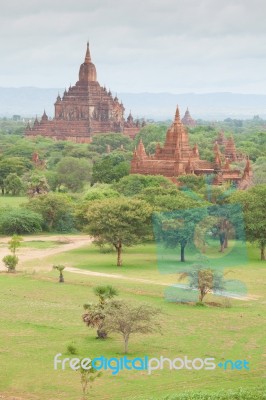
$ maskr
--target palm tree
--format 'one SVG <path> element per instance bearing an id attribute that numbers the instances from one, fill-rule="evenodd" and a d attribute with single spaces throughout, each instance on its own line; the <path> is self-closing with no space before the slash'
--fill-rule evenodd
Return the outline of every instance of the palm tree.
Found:
<path id="1" fill-rule="evenodd" d="M 63 271 L 65 268 L 65 266 L 61 265 L 55 265 L 54 264 L 53 269 L 55 269 L 59 271 L 59 283 L 64 283 L 64 280 Z"/>
<path id="2" fill-rule="evenodd" d="M 105 285 L 107 286 L 98 286 L 94 288 L 94 293 L 99 299 L 99 304 L 101 308 L 105 308 L 104 307 L 108 301 L 109 300 L 118 295 L 118 293 L 117 289 L 110 285 Z"/>

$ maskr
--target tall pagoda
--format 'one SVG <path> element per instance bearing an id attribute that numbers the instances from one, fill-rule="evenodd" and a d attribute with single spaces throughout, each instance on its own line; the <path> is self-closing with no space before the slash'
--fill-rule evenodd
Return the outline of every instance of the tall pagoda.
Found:
<path id="1" fill-rule="evenodd" d="M 164 146 L 157 145 L 156 150 L 154 155 L 147 155 L 144 144 L 141 139 L 133 154 L 130 174 L 158 175 L 162 175 L 168 178 L 174 182 L 178 182 L 178 176 L 189 174 L 202 175 L 210 175 L 214 176 L 213 184 L 219 185 L 228 182 L 238 185 L 245 179 L 245 183 L 249 181 L 252 175 L 249 160 L 247 162 L 247 166 L 244 176 L 238 168 L 231 168 L 230 161 L 220 150 L 218 143 L 215 143 L 214 150 L 214 163 L 200 158 L 199 150 L 197 144 L 192 147 L 189 144 L 189 139 L 187 131 L 180 119 L 179 110 L 177 106 L 174 120 L 167 132 Z"/>
<path id="2" fill-rule="evenodd" d="M 39 135 L 49 137 L 58 140 L 68 140 L 80 143 L 90 142 L 93 135 L 100 133 L 115 132 L 120 132 L 132 138 L 139 132 L 140 128 L 139 123 L 134 121 L 131 112 L 126 121 L 124 118 L 124 113 L 125 109 L 122 102 L 118 100 L 117 96 L 113 97 L 111 91 L 101 86 L 97 80 L 97 75 L 96 68 L 91 59 L 89 43 L 87 43 L 85 59 L 81 65 L 79 71 L 79 79 L 74 86 L 70 86 L 68 90 L 65 90 L 62 96 L 58 95 L 55 104 L 55 117 L 50 121 L 44 110 L 41 120 L 35 119 L 33 126 L 28 125 L 26 129 L 26 137 L 33 137 Z"/>

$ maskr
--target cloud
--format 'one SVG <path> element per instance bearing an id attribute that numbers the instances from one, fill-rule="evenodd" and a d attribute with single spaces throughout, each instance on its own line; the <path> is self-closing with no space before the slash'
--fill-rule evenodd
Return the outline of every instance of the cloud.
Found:
<path id="1" fill-rule="evenodd" d="M 0 26 L 0 35 L 6 39 L 1 44 L 0 86 L 22 86 L 63 87 L 75 82 L 77 78 L 79 65 L 83 61 L 86 39 L 90 40 L 93 59 L 96 65 L 100 82 L 120 92 L 141 91 L 169 91 L 173 92 L 194 91 L 230 91 L 266 93 L 266 87 L 264 78 L 266 65 L 266 34 L 264 18 L 266 7 L 265 0 L 236 0 L 232 1 L 202 0 L 115 0 L 47 0 L 43 2 L 32 0 L 17 1 L 11 0 L 1 5 Z"/>

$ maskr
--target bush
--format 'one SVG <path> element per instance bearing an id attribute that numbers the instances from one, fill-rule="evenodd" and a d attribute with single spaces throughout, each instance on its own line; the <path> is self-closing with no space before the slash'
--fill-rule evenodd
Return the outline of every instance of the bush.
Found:
<path id="1" fill-rule="evenodd" d="M 15 272 L 16 265 L 18 264 L 18 257 L 14 255 L 8 255 L 3 258 L 3 261 L 5 265 L 8 270 L 8 272 Z"/>
<path id="2" fill-rule="evenodd" d="M 37 233 L 42 231 L 42 226 L 43 220 L 40 214 L 33 212 L 29 210 L 17 209 L 10 209 L 0 215 L 0 233 L 8 235 L 18 234 L 22 234 Z"/>
<path id="3" fill-rule="evenodd" d="M 143 398 L 138 398 L 138 400 L 256 400 L 266 400 L 265 388 L 261 387 L 256 388 L 251 388 L 247 389 L 245 388 L 241 388 L 233 390 L 224 390 L 216 392 L 212 392 L 202 391 L 199 392 L 193 391 L 171 395 L 164 397 L 157 398 L 152 397 L 148 398 L 147 397 Z"/>

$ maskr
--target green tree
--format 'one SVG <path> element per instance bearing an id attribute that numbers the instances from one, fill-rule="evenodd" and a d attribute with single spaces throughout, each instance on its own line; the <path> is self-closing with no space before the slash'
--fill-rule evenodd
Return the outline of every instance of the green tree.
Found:
<path id="1" fill-rule="evenodd" d="M 108 335 L 108 331 L 103 327 L 104 321 L 106 314 L 105 310 L 107 305 L 113 298 L 113 297 L 118 295 L 117 289 L 110 285 L 105 286 L 98 286 L 94 288 L 94 293 L 99 299 L 98 304 L 94 304 L 89 302 L 83 305 L 86 312 L 82 317 L 84 321 L 88 327 L 97 328 L 97 337 L 101 339 L 105 339 Z"/>
<path id="2" fill-rule="evenodd" d="M 29 177 L 28 182 L 28 186 L 27 193 L 30 198 L 48 193 L 50 188 L 49 187 L 47 180 L 45 176 L 37 173 L 35 173 Z"/>
<path id="3" fill-rule="evenodd" d="M 160 312 L 160 310 L 154 308 L 147 304 L 143 304 L 135 306 L 128 304 L 123 301 L 117 301 L 109 304 L 106 311 L 106 316 L 104 322 L 104 328 L 111 332 L 115 332 L 121 335 L 123 339 L 124 343 L 124 353 L 128 353 L 128 345 L 131 334 L 148 334 L 160 329 L 160 325 L 158 322 L 158 315 Z"/>
<path id="4" fill-rule="evenodd" d="M 199 302 L 202 303 L 205 296 L 209 293 L 215 292 L 216 291 L 220 291 L 224 290 L 224 282 L 222 274 L 209 268 L 207 268 L 202 265 L 194 265 L 192 269 L 188 271 L 181 274 L 179 280 L 183 280 L 185 277 L 189 277 L 189 284 L 192 289 L 198 290 L 199 294 Z"/>
<path id="5" fill-rule="evenodd" d="M 35 212 L 29 210 L 21 209 L 9 209 L 2 213 L 1 212 L 0 219 L 0 232 L 7 235 L 36 233 L 41 232 L 42 228 L 43 220 L 41 215 Z"/>
<path id="6" fill-rule="evenodd" d="M 87 230 L 95 239 L 96 244 L 101 245 L 105 243 L 113 245 L 117 253 L 117 266 L 122 266 L 122 250 L 123 246 L 132 246 L 146 239 L 151 233 L 151 226 L 150 221 L 152 209 L 146 202 L 139 200 L 119 198 L 117 199 L 108 199 L 95 203 L 97 202 L 92 202 L 86 216 L 88 221 Z"/>
<path id="7" fill-rule="evenodd" d="M 126 196 L 134 196 L 140 193 L 146 188 L 152 187 L 168 189 L 173 188 L 171 189 L 176 189 L 176 186 L 172 183 L 166 178 L 162 176 L 145 175 L 137 174 L 131 174 L 133 175 L 125 176 L 112 186 L 120 193 Z"/>
<path id="8" fill-rule="evenodd" d="M 67 187 L 71 191 L 75 192 L 81 190 L 86 182 L 88 184 L 91 178 L 92 163 L 85 159 L 80 159 L 72 157 L 64 157 L 57 165 L 56 169 L 57 175 L 58 183 Z"/>
<path id="9" fill-rule="evenodd" d="M 67 195 L 59 193 L 48 193 L 48 194 L 35 197 L 30 199 L 28 203 L 24 206 L 27 208 L 41 215 L 43 220 L 43 226 L 44 230 L 55 231 L 57 230 L 66 232 L 72 230 L 74 225 L 73 214 L 73 204 L 71 200 Z"/>
<path id="10" fill-rule="evenodd" d="M 105 285 L 107 286 L 98 286 L 94 288 L 94 293 L 99 299 L 99 303 L 101 307 L 104 307 L 108 301 L 109 300 L 118 295 L 118 291 L 114 287 L 110 285 Z"/>
<path id="11" fill-rule="evenodd" d="M 55 265 L 54 264 L 53 269 L 57 269 L 55 270 L 59 271 L 59 283 L 64 283 L 64 279 L 63 272 L 65 268 L 65 266 L 63 265 Z"/>
<path id="12" fill-rule="evenodd" d="M 10 251 L 11 251 L 13 255 L 16 255 L 16 251 L 21 245 L 21 241 L 22 243 L 23 239 L 22 237 L 17 235 L 13 235 L 11 239 L 8 243 L 8 247 Z"/>
<path id="13" fill-rule="evenodd" d="M 24 185 L 20 177 L 15 173 L 10 173 L 4 180 L 4 185 L 6 192 L 7 193 L 11 193 L 13 197 L 14 196 L 17 196 L 23 191 L 24 187 Z"/>
<path id="14" fill-rule="evenodd" d="M 245 191 L 238 191 L 233 194 L 230 199 L 230 203 L 237 203 L 242 205 L 244 211 L 245 229 L 247 240 L 253 243 L 258 243 L 260 248 L 260 257 L 262 261 L 266 259 L 265 251 L 266 245 L 266 212 L 265 214 L 266 206 L 266 184 L 255 186 Z"/>
<path id="15" fill-rule="evenodd" d="M 104 183 L 111 183 L 117 181 L 123 177 L 129 175 L 130 167 L 130 162 L 125 158 L 127 158 L 124 152 L 113 152 L 113 153 L 105 155 L 99 160 L 95 162 L 93 166 L 92 181 L 93 184 L 97 182 Z"/>
<path id="16" fill-rule="evenodd" d="M 98 134 L 94 136 L 92 141 L 89 145 L 89 149 L 98 153 L 102 154 L 107 152 L 107 146 L 110 146 L 110 151 L 116 150 L 121 148 L 121 146 L 126 150 L 132 150 L 132 143 L 131 139 L 123 134 L 119 133 L 107 133 L 105 134 Z"/>
<path id="17" fill-rule="evenodd" d="M 2 259 L 5 265 L 8 270 L 8 272 L 15 272 L 15 270 L 19 260 L 17 256 L 13 255 L 7 255 Z"/>

